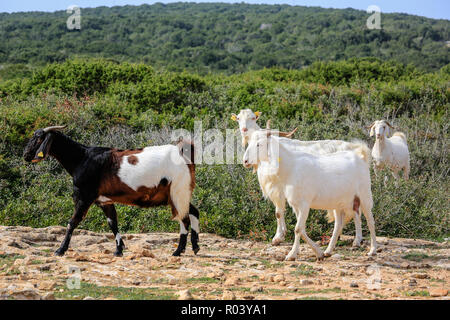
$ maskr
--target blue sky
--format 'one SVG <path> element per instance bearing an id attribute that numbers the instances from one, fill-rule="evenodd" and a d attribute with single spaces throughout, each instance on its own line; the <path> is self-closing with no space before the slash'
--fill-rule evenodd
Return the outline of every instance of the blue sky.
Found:
<path id="1" fill-rule="evenodd" d="M 400 12 L 440 19 L 450 19 L 450 0 L 368 0 L 312 0 L 308 1 L 298 0 L 247 0 L 243 2 L 257 4 L 255 3 L 278 4 L 282 3 L 293 5 L 318 6 L 328 8 L 347 8 L 349 7 L 362 10 L 366 10 L 369 5 L 376 5 L 380 8 L 382 13 L 396 12 Z M 1 0 L 0 5 L 0 12 L 37 11 L 49 11 L 64 10 L 71 5 L 76 5 L 82 8 L 89 7 L 123 5 L 139 5 L 145 3 L 151 4 L 157 2 L 169 3 L 176 2 L 180 0 L 162 0 L 158 1 L 132 0 L 41 0 Z M 195 1 L 183 0 L 189 2 L 241 2 L 243 1 L 227 0 L 216 1 L 212 0 L 197 0 Z"/>

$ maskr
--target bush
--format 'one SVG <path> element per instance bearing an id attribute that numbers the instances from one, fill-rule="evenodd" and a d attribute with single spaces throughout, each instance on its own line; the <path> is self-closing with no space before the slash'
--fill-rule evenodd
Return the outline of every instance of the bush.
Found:
<path id="1" fill-rule="evenodd" d="M 358 138 L 374 144 L 364 127 L 376 119 L 389 118 L 397 128 L 406 134 L 411 154 L 411 173 L 409 182 L 400 180 L 398 189 L 390 179 L 387 187 L 383 187 L 383 177 L 373 177 L 374 213 L 378 235 L 441 239 L 449 236 L 448 167 L 448 129 L 449 115 L 448 66 L 436 73 L 420 75 L 404 66 L 391 66 L 372 60 L 354 60 L 340 64 L 317 64 L 310 70 L 293 71 L 280 69 L 268 69 L 227 77 L 212 75 L 202 77 L 188 73 L 156 72 L 144 65 L 116 64 L 108 61 L 76 60 L 50 66 L 37 73 L 32 79 L 0 83 L 4 95 L 0 104 L 0 224 L 12 225 L 16 224 L 43 227 L 56 224 L 65 225 L 73 212 L 70 177 L 53 158 L 36 165 L 24 164 L 21 151 L 34 130 L 51 125 L 68 124 L 67 134 L 83 144 L 132 148 L 170 143 L 171 129 L 183 128 L 193 130 L 195 120 L 202 120 L 203 130 L 217 128 L 225 135 L 225 128 L 237 128 L 229 116 L 244 108 L 262 111 L 261 127 L 271 118 L 273 128 L 288 129 L 299 127 L 296 137 L 303 140 L 335 139 L 350 140 Z M 229 237 L 240 237 L 269 240 L 275 235 L 276 225 L 273 205 L 263 197 L 255 174 L 243 168 L 238 158 L 235 165 L 198 165 L 196 169 L 197 184 L 192 201 L 199 207 L 201 230 Z M 176 231 L 179 225 L 170 220 L 169 208 L 138 209 L 134 207 L 117 205 L 120 227 L 123 232 Z M 331 232 L 333 226 L 327 222 L 322 211 L 313 210 L 307 223 L 309 235 L 314 239 Z M 108 226 L 101 210 L 93 207 L 81 227 L 89 229 L 107 231 Z M 289 208 L 286 213 L 288 236 L 292 238 L 295 216 Z M 353 235 L 353 222 L 345 230 Z"/>

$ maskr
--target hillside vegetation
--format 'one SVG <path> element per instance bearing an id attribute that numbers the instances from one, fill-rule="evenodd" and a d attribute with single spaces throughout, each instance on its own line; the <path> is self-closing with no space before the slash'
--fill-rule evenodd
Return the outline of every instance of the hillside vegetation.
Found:
<path id="1" fill-rule="evenodd" d="M 271 67 L 281 67 L 289 69 L 298 69 L 318 61 L 333 61 L 359 57 L 376 57 L 383 60 L 394 60 L 406 64 L 411 64 L 424 71 L 435 71 L 450 63 L 450 54 L 445 42 L 449 40 L 450 21 L 433 19 L 403 14 L 381 14 L 381 30 L 369 30 L 365 24 L 370 15 L 363 11 L 351 9 L 325 9 L 314 7 L 279 5 L 261 5 L 210 3 L 183 3 L 163 4 L 159 3 L 152 5 L 87 8 L 81 8 L 81 30 L 67 30 L 66 22 L 70 15 L 64 11 L 49 13 L 40 12 L 0 13 L 0 62 L 6 70 L 0 70 L 0 76 L 4 79 L 30 72 L 35 66 L 76 57 L 107 57 L 118 61 L 141 62 L 174 71 L 188 70 L 206 74 L 210 72 L 234 73 Z"/>
<path id="2" fill-rule="evenodd" d="M 412 66 L 372 59 L 360 59 L 325 63 L 319 62 L 301 70 L 288 70 L 281 68 L 264 69 L 231 76 L 217 75 L 202 76 L 186 72 L 159 71 L 145 64 L 121 63 L 98 59 L 90 60 L 75 59 L 53 64 L 38 70 L 30 77 L 0 83 L 0 224 L 41 227 L 58 224 L 66 225 L 73 211 L 71 178 L 53 158 L 36 165 L 23 163 L 22 154 L 23 148 L 34 130 L 51 125 L 68 124 L 65 133 L 84 144 L 130 148 L 169 143 L 172 129 L 183 128 L 193 131 L 195 120 L 202 120 L 203 130 L 216 128 L 225 135 L 225 128 L 237 129 L 237 124 L 230 119 L 230 114 L 244 108 L 262 111 L 261 125 L 271 118 L 273 128 L 288 129 L 298 126 L 299 130 L 294 137 L 305 140 L 328 139 L 361 139 L 373 145 L 365 127 L 376 119 L 389 118 L 407 137 L 411 154 L 411 173 L 409 181 L 399 180 L 399 186 L 395 187 L 391 177 L 387 187 L 383 187 L 383 174 L 376 179 L 372 174 L 372 188 L 375 202 L 374 213 L 378 235 L 441 239 L 449 236 L 449 147 L 448 142 L 450 69 L 448 65 L 433 73 L 426 73 Z M 192 199 L 201 211 L 201 230 L 229 237 L 268 239 L 275 234 L 276 224 L 273 205 L 263 198 L 255 174 L 245 169 L 238 158 L 235 165 L 197 165 L 197 185 Z M 143 209 L 118 205 L 119 222 L 122 232 L 173 231 L 178 230 L 178 224 L 170 221 L 169 208 Z M 316 239 L 332 230 L 321 212 L 314 210 L 307 223 L 310 235 Z M 93 206 L 81 227 L 93 230 L 109 230 L 102 211 Z M 287 215 L 289 235 L 293 235 L 294 215 L 289 209 Z M 353 232 L 353 223 L 346 228 L 348 235 Z"/>

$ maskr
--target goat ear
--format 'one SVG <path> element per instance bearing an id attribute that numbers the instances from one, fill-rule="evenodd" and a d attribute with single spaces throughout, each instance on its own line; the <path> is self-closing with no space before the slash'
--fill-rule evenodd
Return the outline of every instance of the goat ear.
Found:
<path id="1" fill-rule="evenodd" d="M 237 121 L 237 115 L 233 113 L 232 112 L 231 119 L 231 120 L 236 121 Z"/>
<path id="2" fill-rule="evenodd" d="M 263 112 L 257 111 L 255 112 L 254 113 L 256 117 L 256 120 L 258 120 L 262 113 Z"/>
<path id="3" fill-rule="evenodd" d="M 34 159 L 33 158 L 32 162 L 38 162 L 42 160 L 47 156 L 53 140 L 53 135 L 49 133 L 47 133 L 45 138 L 43 142 L 41 144 L 36 152 Z"/>

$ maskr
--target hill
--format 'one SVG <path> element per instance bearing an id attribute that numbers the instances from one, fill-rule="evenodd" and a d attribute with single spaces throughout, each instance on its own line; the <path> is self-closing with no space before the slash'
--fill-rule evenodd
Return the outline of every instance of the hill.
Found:
<path id="1" fill-rule="evenodd" d="M 450 22 L 403 14 L 381 14 L 381 30 L 370 30 L 365 26 L 369 15 L 364 11 L 349 9 L 324 9 L 317 7 L 208 3 L 197 4 L 189 3 L 160 4 L 153 5 L 104 7 L 81 9 L 81 30 L 68 30 L 66 24 L 69 14 L 64 11 L 51 12 L 0 13 L 0 64 L 23 64 L 31 66 L 63 61 L 75 57 L 108 57 L 119 61 L 140 62 L 174 71 L 189 70 L 204 74 L 210 72 L 221 72 L 229 74 L 275 66 L 290 69 L 298 69 L 309 65 L 318 60 L 329 61 L 361 57 L 376 57 L 383 60 L 394 60 L 406 64 L 412 64 L 424 71 L 435 71 L 450 62 L 450 54 L 446 42 L 449 38 Z M 29 67 L 20 66 L 2 78 L 25 74 Z"/>

